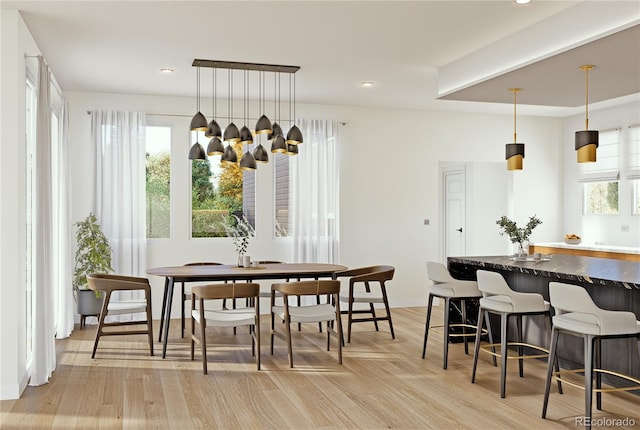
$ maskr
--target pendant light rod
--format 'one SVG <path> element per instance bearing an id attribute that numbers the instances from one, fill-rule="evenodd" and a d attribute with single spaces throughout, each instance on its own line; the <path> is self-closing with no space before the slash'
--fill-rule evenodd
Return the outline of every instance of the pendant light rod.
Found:
<path id="1" fill-rule="evenodd" d="M 589 120 L 588 116 L 589 116 L 588 112 L 589 94 L 588 96 L 589 85 L 588 81 L 589 77 L 589 73 L 587 73 L 595 67 L 592 65 L 583 65 L 579 67 L 581 70 L 585 71 L 585 130 L 589 130 L 589 126 L 588 124 Z"/>
<path id="2" fill-rule="evenodd" d="M 220 68 L 229 69 L 249 70 L 260 71 L 278 71 L 288 73 L 296 73 L 300 68 L 299 66 L 279 65 L 255 63 L 236 62 L 220 61 L 216 60 L 194 59 L 192 65 L 198 67 Z"/>
<path id="3" fill-rule="evenodd" d="M 518 142 L 517 141 L 517 137 L 516 118 L 516 105 L 517 105 L 516 101 L 517 93 L 522 89 L 518 88 L 512 88 L 508 89 L 513 93 L 514 113 L 514 143 Z"/>

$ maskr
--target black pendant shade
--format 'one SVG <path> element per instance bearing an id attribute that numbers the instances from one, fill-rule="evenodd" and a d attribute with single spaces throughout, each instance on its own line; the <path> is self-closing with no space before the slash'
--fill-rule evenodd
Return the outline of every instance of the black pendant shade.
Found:
<path id="1" fill-rule="evenodd" d="M 207 130 L 205 133 L 205 137 L 209 137 L 210 138 L 214 137 L 221 138 L 222 136 L 222 132 L 221 128 L 217 122 L 213 119 L 209 122 Z"/>
<path id="2" fill-rule="evenodd" d="M 250 129 L 249 129 L 246 125 L 241 128 L 240 133 L 240 142 L 243 144 L 252 144 L 253 142 L 253 137 Z"/>
<path id="3" fill-rule="evenodd" d="M 596 162 L 596 150 L 599 145 L 599 131 L 594 130 L 575 131 L 575 149 L 577 152 L 577 162 Z"/>
<path id="4" fill-rule="evenodd" d="M 190 128 L 193 131 L 206 131 L 208 127 L 206 118 L 205 117 L 202 113 L 198 111 L 193 117 L 191 121 Z"/>
<path id="5" fill-rule="evenodd" d="M 189 159 L 194 160 L 205 160 L 206 158 L 205 152 L 204 149 L 200 143 L 196 142 L 197 143 L 194 143 L 189 152 Z"/>
<path id="6" fill-rule="evenodd" d="M 278 135 L 284 135 L 283 131 L 279 124 L 275 121 L 272 125 L 272 129 L 270 133 L 267 134 L 267 140 L 272 140 Z"/>
<path id="7" fill-rule="evenodd" d="M 293 127 L 288 131 L 286 139 L 286 143 L 292 145 L 297 145 L 303 143 L 303 137 L 301 132 L 299 128 L 295 125 L 293 125 Z"/>
<path id="8" fill-rule="evenodd" d="M 256 161 L 253 155 L 248 151 L 244 153 L 245 154 L 241 157 L 240 164 L 240 168 L 243 170 L 255 170 L 257 167 Z"/>
<path id="9" fill-rule="evenodd" d="M 237 157 L 236 153 L 231 144 L 229 144 L 225 149 L 223 156 L 221 158 L 221 162 L 222 164 L 231 163 L 237 163 Z"/>
<path id="10" fill-rule="evenodd" d="M 522 143 L 511 143 L 506 145 L 506 151 L 505 158 L 507 161 L 507 170 L 522 170 L 522 161 L 525 156 L 525 145 Z"/>
<path id="11" fill-rule="evenodd" d="M 256 134 L 268 134 L 272 132 L 272 126 L 271 122 L 267 116 L 263 114 L 258 120 L 256 124 L 255 129 Z"/>
<path id="12" fill-rule="evenodd" d="M 297 155 L 298 153 L 298 147 L 297 145 L 289 144 L 287 146 L 287 152 L 286 150 L 287 155 Z"/>
<path id="13" fill-rule="evenodd" d="M 274 153 L 286 153 L 287 151 L 287 145 L 282 134 L 279 134 L 273 139 L 271 148 L 271 152 Z"/>
<path id="14" fill-rule="evenodd" d="M 224 154 L 224 147 L 219 137 L 213 137 L 209 142 L 207 149 L 207 155 L 211 156 L 216 155 L 220 155 Z"/>
<path id="15" fill-rule="evenodd" d="M 262 144 L 259 144 L 255 149 L 253 154 L 255 159 L 257 162 L 266 163 L 268 162 L 268 153 Z"/>
<path id="16" fill-rule="evenodd" d="M 223 141 L 228 142 L 235 143 L 240 141 L 240 133 L 236 125 L 232 122 L 225 128 L 224 133 Z"/>

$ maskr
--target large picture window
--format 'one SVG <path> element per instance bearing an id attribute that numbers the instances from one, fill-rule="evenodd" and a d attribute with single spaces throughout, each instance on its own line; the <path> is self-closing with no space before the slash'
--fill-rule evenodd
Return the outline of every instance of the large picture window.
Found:
<path id="1" fill-rule="evenodd" d="M 282 153 L 275 153 L 272 158 L 274 166 L 274 206 L 275 210 L 274 219 L 274 233 L 275 237 L 286 237 L 290 235 L 290 212 L 289 208 L 290 202 L 290 156 Z"/>
<path id="2" fill-rule="evenodd" d="M 191 186 L 192 228 L 191 236 L 195 238 L 210 237 L 226 237 L 228 233 L 224 226 L 230 215 L 243 216 L 247 219 L 250 225 L 255 228 L 255 171 L 242 171 L 237 163 L 227 164 L 221 164 L 219 155 L 209 157 L 205 160 L 191 160 Z M 234 147 L 239 161 L 242 155 L 242 145 L 238 142 Z M 196 134 L 192 132 L 192 140 L 191 145 L 195 142 Z M 207 138 L 199 137 L 203 140 Z"/>
<path id="3" fill-rule="evenodd" d="M 170 238 L 170 208 L 171 204 L 170 189 L 171 133 L 171 127 L 163 126 L 146 126 L 146 225 L 146 238 Z"/>

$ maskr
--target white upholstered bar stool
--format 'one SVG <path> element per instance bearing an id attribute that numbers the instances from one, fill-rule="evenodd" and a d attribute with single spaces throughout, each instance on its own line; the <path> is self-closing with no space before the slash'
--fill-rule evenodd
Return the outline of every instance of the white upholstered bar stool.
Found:
<path id="1" fill-rule="evenodd" d="M 447 369 L 448 357 L 448 346 L 450 337 L 463 337 L 465 354 L 468 354 L 468 336 L 475 336 L 475 332 L 476 326 L 468 323 L 466 312 L 466 300 L 478 301 L 483 296 L 475 281 L 460 280 L 453 278 L 448 270 L 443 264 L 431 261 L 427 261 L 426 265 L 427 269 L 427 277 L 434 284 L 428 287 L 428 302 L 422 356 L 423 360 L 425 358 L 428 338 L 430 328 L 443 328 L 444 335 L 443 340 L 443 369 Z M 434 296 L 444 300 L 444 324 L 430 327 L 430 321 L 432 310 Z M 462 317 L 461 323 L 450 324 L 450 304 L 451 300 L 459 300 Z M 462 327 L 462 334 L 451 334 L 450 327 Z M 488 331 L 490 343 L 493 343 L 490 330 Z M 487 324 L 489 328 L 489 322 L 487 317 Z M 472 329 L 468 333 L 467 329 Z"/>
<path id="2" fill-rule="evenodd" d="M 542 295 L 537 293 L 525 293 L 513 291 L 500 273 L 489 271 L 477 270 L 478 287 L 483 294 L 480 302 L 471 383 L 475 382 L 476 371 L 481 339 L 480 335 L 482 326 L 482 315 L 487 316 L 490 312 L 499 315 L 501 319 L 501 335 L 500 344 L 493 344 L 488 346 L 500 346 L 500 352 L 496 353 L 484 347 L 484 351 L 501 358 L 501 399 L 506 396 L 506 381 L 507 359 L 519 359 L 519 376 L 524 377 L 523 364 L 523 358 L 547 358 L 550 352 L 541 346 L 523 343 L 522 330 L 522 316 L 543 315 L 550 326 L 551 320 L 549 302 L 545 301 Z M 517 325 L 516 330 L 517 342 L 509 342 L 507 338 L 508 328 L 508 321 L 510 316 L 515 316 Z M 508 357 L 508 346 L 517 346 L 517 355 Z M 540 351 L 540 354 L 524 354 L 524 346 Z"/>
<path id="3" fill-rule="evenodd" d="M 601 410 L 601 392 L 640 390 L 640 380 L 620 373 L 600 368 L 601 339 L 634 338 L 640 340 L 640 323 L 633 312 L 603 310 L 594 303 L 589 294 L 583 287 L 556 282 L 549 282 L 549 289 L 550 299 L 555 311 L 553 323 L 549 362 L 556 359 L 558 338 L 560 333 L 581 337 L 584 341 L 584 369 L 566 370 L 553 372 L 552 368 L 548 365 L 542 414 L 542 418 L 546 418 L 546 414 L 552 376 L 560 377 L 561 374 L 584 372 L 584 386 L 562 379 L 563 383 L 585 389 L 585 423 L 587 428 L 591 429 L 592 404 L 593 392 L 596 392 L 596 409 Z M 601 373 L 609 374 L 633 382 L 632 386 L 603 389 L 601 385 Z M 595 372 L 596 388 L 592 385 Z"/>

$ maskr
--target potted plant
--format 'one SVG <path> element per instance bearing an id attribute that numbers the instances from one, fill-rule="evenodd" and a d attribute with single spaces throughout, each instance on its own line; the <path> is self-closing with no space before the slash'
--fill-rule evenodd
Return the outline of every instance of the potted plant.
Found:
<path id="1" fill-rule="evenodd" d="M 81 327 L 85 316 L 99 315 L 101 310 L 103 298 L 99 291 L 94 292 L 88 289 L 87 274 L 98 273 L 108 273 L 113 271 L 112 265 L 112 250 L 94 214 L 90 213 L 84 220 L 75 223 L 77 249 L 75 255 L 75 264 L 73 282 L 73 288 L 77 304 L 77 310 L 81 317 Z"/>
<path id="2" fill-rule="evenodd" d="M 500 235 L 507 235 L 512 243 L 518 244 L 518 256 L 526 255 L 527 254 L 524 250 L 524 243 L 529 241 L 529 238 L 534 228 L 543 222 L 534 215 L 530 217 L 528 222 L 524 228 L 519 228 L 515 222 L 504 216 L 503 216 L 495 222 L 500 226 L 501 230 Z"/>
<path id="3" fill-rule="evenodd" d="M 254 236 L 255 232 L 254 229 L 244 215 L 240 216 L 233 214 L 226 217 L 224 224 L 224 228 L 229 236 L 233 238 L 232 239 L 238 255 L 238 266 L 243 266 L 243 257 L 247 250 L 249 242 L 249 238 Z"/>

